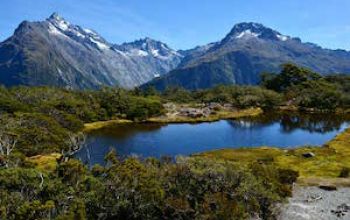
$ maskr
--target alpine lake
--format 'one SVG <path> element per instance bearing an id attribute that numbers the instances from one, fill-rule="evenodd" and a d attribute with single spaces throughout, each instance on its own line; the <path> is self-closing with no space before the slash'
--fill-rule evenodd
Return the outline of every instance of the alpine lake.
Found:
<path id="1" fill-rule="evenodd" d="M 164 124 L 160 123 L 132 123 L 122 124 L 106 127 L 89 132 L 87 139 L 86 146 L 77 153 L 76 157 L 89 165 L 98 164 L 104 164 L 104 157 L 113 147 L 120 157 L 135 156 L 144 158 L 151 157 L 161 158 L 165 156 L 174 158 L 181 155 L 186 156 L 202 152 L 226 148 L 245 148 L 266 146 L 284 148 L 292 148 L 304 146 L 321 146 L 330 140 L 350 126 L 350 117 L 342 115 L 324 114 L 280 113 L 276 112 L 271 112 L 255 117 L 249 117 L 232 120 L 221 120 L 213 122 Z"/>

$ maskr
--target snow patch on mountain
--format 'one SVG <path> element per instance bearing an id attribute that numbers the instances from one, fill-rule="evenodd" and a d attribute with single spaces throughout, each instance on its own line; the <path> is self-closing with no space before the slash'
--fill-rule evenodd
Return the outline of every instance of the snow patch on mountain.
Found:
<path id="1" fill-rule="evenodd" d="M 66 21 L 56 13 L 52 14 L 48 20 L 56 27 L 62 30 L 63 31 L 65 31 L 69 29 L 70 25 L 70 23 Z"/>
<path id="2" fill-rule="evenodd" d="M 95 38 L 90 37 L 89 40 L 96 45 L 99 49 L 104 50 L 106 50 L 110 48 L 107 44 L 101 42 L 94 39 Z"/>
<path id="3" fill-rule="evenodd" d="M 96 35 L 96 31 L 95 33 L 94 31 L 90 29 L 85 28 L 83 29 L 87 34 L 91 34 Z"/>
<path id="4" fill-rule="evenodd" d="M 153 56 L 158 57 L 159 55 L 159 50 L 157 49 L 152 49 L 151 52 Z"/>
<path id="5" fill-rule="evenodd" d="M 254 32 L 249 29 L 247 30 L 246 30 L 238 34 L 236 37 L 238 39 L 245 37 L 259 37 L 260 35 L 260 33 L 258 33 Z"/>
<path id="6" fill-rule="evenodd" d="M 148 52 L 147 52 L 143 50 L 136 50 L 137 55 L 140 56 L 148 56 L 149 55 Z"/>
<path id="7" fill-rule="evenodd" d="M 144 57 L 149 55 L 149 53 L 143 50 L 139 49 L 131 49 L 129 50 L 124 52 L 119 50 L 117 50 L 129 56 L 138 57 Z"/>
<path id="8" fill-rule="evenodd" d="M 57 23 L 57 25 L 60 29 L 65 31 L 66 30 L 68 29 L 70 24 L 69 23 L 64 21 L 65 20 L 59 20 Z"/>
<path id="9" fill-rule="evenodd" d="M 286 41 L 290 38 L 289 37 L 284 35 L 279 34 L 275 35 L 278 36 L 276 37 L 282 41 Z"/>
<path id="10" fill-rule="evenodd" d="M 78 37 L 82 38 L 86 38 L 86 35 L 83 34 L 77 30 L 73 29 L 69 31 L 71 32 L 71 33 Z"/>
<path id="11" fill-rule="evenodd" d="M 110 47 L 107 42 L 94 31 L 90 29 L 86 29 L 79 27 L 81 26 L 71 24 L 65 20 L 56 13 L 52 14 L 47 20 L 49 25 L 48 28 L 49 33 L 55 35 L 59 35 L 67 37 L 80 42 L 86 44 L 86 43 L 95 47 L 98 49 L 102 50 L 106 50 L 110 49 Z M 88 40 L 83 40 L 86 39 Z"/>
<path id="12" fill-rule="evenodd" d="M 55 25 L 49 24 L 48 30 L 50 34 L 54 35 L 58 35 L 64 37 L 69 37 L 67 36 L 54 26 Z"/>

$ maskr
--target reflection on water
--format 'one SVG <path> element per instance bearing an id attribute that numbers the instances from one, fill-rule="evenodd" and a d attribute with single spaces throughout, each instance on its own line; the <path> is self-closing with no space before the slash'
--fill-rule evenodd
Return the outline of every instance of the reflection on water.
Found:
<path id="1" fill-rule="evenodd" d="M 131 137 L 140 133 L 144 133 L 145 134 L 149 132 L 153 132 L 160 129 L 161 127 L 166 126 L 161 124 L 153 123 L 144 124 L 140 123 L 136 123 L 134 124 L 121 124 L 116 126 L 112 126 L 107 128 L 103 128 L 95 131 L 89 136 L 100 136 L 113 138 L 120 139 L 125 139 Z"/>
<path id="2" fill-rule="evenodd" d="M 349 124 L 350 118 L 341 115 L 313 114 L 284 114 L 272 112 L 258 117 L 235 120 L 223 120 L 210 123 L 188 124 L 190 123 L 174 124 L 124 124 L 99 130 L 89 134 L 87 148 L 79 152 L 77 156 L 85 161 L 89 158 L 89 164 L 102 163 L 104 156 L 111 148 L 115 148 L 119 155 L 137 155 L 145 157 L 154 157 L 184 155 L 221 148 L 253 147 L 260 146 L 292 147 L 304 145 L 321 145 L 333 138 L 339 132 L 345 129 Z M 91 153 L 90 157 L 86 156 L 86 152 Z"/>
<path id="3" fill-rule="evenodd" d="M 344 122 L 350 122 L 350 115 L 344 115 L 322 114 L 293 113 L 287 113 L 271 112 L 258 117 L 240 119 L 235 121 L 229 122 L 233 124 L 238 124 L 243 127 L 259 127 L 273 124 L 279 121 L 282 131 L 287 133 L 299 129 L 305 130 L 309 132 L 313 132 L 324 133 L 329 132 L 336 131 L 340 129 Z"/>

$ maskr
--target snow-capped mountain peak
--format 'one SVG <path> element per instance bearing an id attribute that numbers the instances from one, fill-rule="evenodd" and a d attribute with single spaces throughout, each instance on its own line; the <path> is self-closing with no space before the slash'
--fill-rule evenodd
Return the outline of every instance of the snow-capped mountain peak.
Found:
<path id="1" fill-rule="evenodd" d="M 71 24 L 62 17 L 57 13 L 53 13 L 47 20 L 48 23 L 49 33 L 55 35 L 59 35 L 63 37 L 67 37 L 72 39 L 92 46 L 100 50 L 107 50 L 111 47 L 109 43 L 107 42 L 93 30 L 85 28 L 81 28 L 80 26 Z"/>
<path id="2" fill-rule="evenodd" d="M 230 40 L 238 39 L 257 38 L 268 40 L 285 41 L 289 40 L 291 38 L 288 36 L 282 35 L 282 34 L 270 28 L 268 28 L 263 25 L 258 23 L 248 22 L 243 22 L 245 23 L 240 23 L 235 25 L 229 34 L 226 36 L 225 41 Z"/>
<path id="3" fill-rule="evenodd" d="M 55 13 L 43 21 L 23 21 L 16 29 L 13 35 L 8 39 L 0 44 L 0 81 L 6 85 L 15 85 L 19 84 L 32 85 L 48 85 L 61 86 L 67 88 L 98 88 L 102 85 L 114 86 L 118 86 L 126 88 L 132 88 L 140 85 L 154 78 L 162 75 L 176 68 L 182 60 L 182 56 L 176 56 L 177 52 L 168 47 L 164 44 L 148 38 L 122 46 L 114 45 L 107 41 L 95 31 L 91 29 L 85 28 L 68 21 L 58 14 Z M 12 77 L 19 80 L 14 81 Z M 23 54 L 23 56 L 18 56 L 18 54 Z"/>
<path id="4" fill-rule="evenodd" d="M 113 47 L 121 51 L 122 51 L 131 56 L 139 56 L 144 57 L 151 56 L 162 60 L 171 59 L 174 57 L 182 57 L 182 55 L 178 52 L 172 49 L 165 44 L 159 41 L 154 40 L 150 38 L 147 37 L 130 43 L 125 43 L 121 45 L 116 45 Z"/>
<path id="5" fill-rule="evenodd" d="M 53 25 L 57 28 L 63 31 L 67 31 L 65 30 L 69 29 L 70 23 L 65 20 L 65 19 L 58 15 L 58 13 L 53 13 L 47 20 Z"/>

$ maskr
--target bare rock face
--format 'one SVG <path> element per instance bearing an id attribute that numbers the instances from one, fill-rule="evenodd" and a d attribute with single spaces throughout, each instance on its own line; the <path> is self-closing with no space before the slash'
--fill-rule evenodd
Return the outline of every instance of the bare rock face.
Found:
<path id="1" fill-rule="evenodd" d="M 108 42 L 95 31 L 72 24 L 57 14 L 54 14 L 44 21 L 36 22 L 30 22 L 26 21 L 22 22 L 16 30 L 13 36 L 0 44 L 0 83 L 8 86 L 17 85 L 49 85 L 76 89 L 97 88 L 103 85 L 130 88 L 140 85 L 154 78 L 162 75 L 175 68 L 180 62 L 182 58 L 181 54 L 170 48 L 166 44 L 147 38 L 131 43 L 120 45 L 114 45 Z"/>

